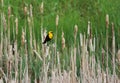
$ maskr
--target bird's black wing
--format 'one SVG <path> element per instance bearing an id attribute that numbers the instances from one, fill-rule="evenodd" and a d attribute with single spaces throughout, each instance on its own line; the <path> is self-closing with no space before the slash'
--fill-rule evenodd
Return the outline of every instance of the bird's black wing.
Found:
<path id="1" fill-rule="evenodd" d="M 49 36 L 47 35 L 43 43 L 44 44 L 48 41 L 50 40 Z"/>

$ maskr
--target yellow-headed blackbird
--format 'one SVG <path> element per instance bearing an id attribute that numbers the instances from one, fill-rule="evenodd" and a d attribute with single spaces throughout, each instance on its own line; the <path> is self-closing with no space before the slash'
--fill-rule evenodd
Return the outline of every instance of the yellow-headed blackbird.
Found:
<path id="1" fill-rule="evenodd" d="M 44 44 L 49 41 L 53 38 L 53 32 L 51 31 L 49 31 L 43 43 Z"/>

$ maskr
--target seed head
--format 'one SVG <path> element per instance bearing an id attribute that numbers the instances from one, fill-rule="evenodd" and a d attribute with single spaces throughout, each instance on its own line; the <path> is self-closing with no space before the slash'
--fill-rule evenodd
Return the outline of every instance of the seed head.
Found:
<path id="1" fill-rule="evenodd" d="M 15 19 L 16 29 L 16 34 L 18 34 L 18 18 Z"/>
<path id="2" fill-rule="evenodd" d="M 12 7 L 8 6 L 8 16 L 10 19 L 11 12 L 11 8 Z"/>
<path id="3" fill-rule="evenodd" d="M 75 25 L 74 30 L 74 36 L 76 37 L 78 31 L 78 27 L 79 26 Z"/>
<path id="4" fill-rule="evenodd" d="M 5 15 L 3 13 L 3 23 L 4 29 L 6 32 L 7 25 Z"/>
<path id="5" fill-rule="evenodd" d="M 42 1 L 40 9 L 41 14 L 43 14 L 44 10 L 44 3 Z"/>
<path id="6" fill-rule="evenodd" d="M 26 42 L 25 37 L 25 33 L 26 32 L 22 31 L 22 37 L 20 38 L 22 38 L 21 42 L 23 46 L 24 46 Z"/>
<path id="7" fill-rule="evenodd" d="M 120 64 L 120 48 L 117 53 L 118 64 L 119 62 Z"/>
<path id="8" fill-rule="evenodd" d="M 109 24 L 109 15 L 107 13 L 106 18 L 106 28 L 108 28 Z"/>
<path id="9" fill-rule="evenodd" d="M 65 43 L 64 32 L 62 32 L 62 47 L 63 51 L 65 47 Z"/>
<path id="10" fill-rule="evenodd" d="M 24 8 L 24 14 L 26 17 L 27 14 L 27 10 L 28 12 L 26 5 Z"/>
<path id="11" fill-rule="evenodd" d="M 32 11 L 32 5 L 30 3 L 30 17 L 32 17 L 33 16 Z"/>
<path id="12" fill-rule="evenodd" d="M 59 15 L 57 15 L 56 18 L 56 28 L 58 25 L 59 19 Z"/>

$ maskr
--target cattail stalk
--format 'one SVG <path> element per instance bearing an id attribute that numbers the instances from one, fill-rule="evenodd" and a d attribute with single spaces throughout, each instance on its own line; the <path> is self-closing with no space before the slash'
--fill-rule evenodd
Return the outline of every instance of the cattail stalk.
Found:
<path id="1" fill-rule="evenodd" d="M 18 53 L 17 48 L 17 42 L 16 40 L 14 44 L 15 54 L 15 79 L 16 83 L 18 83 L 18 55 L 17 51 Z"/>
<path id="2" fill-rule="evenodd" d="M 21 56 L 20 58 L 20 75 L 19 73 L 20 78 L 19 83 L 22 83 L 22 74 L 23 76 L 22 69 L 22 64 L 23 66 L 22 62 L 23 63 L 22 59 L 23 60 Z"/>
<path id="3" fill-rule="evenodd" d="M 57 37 L 58 27 L 59 19 L 59 15 L 57 15 L 56 18 L 56 30 L 55 43 L 55 62 L 56 64 L 57 54 Z"/>
<path id="4" fill-rule="evenodd" d="M 3 22 L 4 32 L 6 32 L 7 26 L 5 15 L 3 14 L 2 18 L 3 16 Z"/>
<path id="5" fill-rule="evenodd" d="M 44 3 L 42 1 L 40 8 L 41 20 L 41 29 L 40 27 L 41 33 L 41 38 L 42 42 L 41 40 L 42 43 L 44 41 L 43 28 L 43 21 L 44 17 L 43 19 L 44 9 Z M 41 43 L 42 47 L 42 54 L 44 51 L 44 45 L 42 44 Z"/>
<path id="6" fill-rule="evenodd" d="M 65 43 L 64 32 L 62 32 L 62 49 L 63 51 L 65 47 Z"/>
<path id="7" fill-rule="evenodd" d="M 107 13 L 106 18 L 106 53 L 107 57 L 106 64 L 106 71 L 107 75 L 106 78 L 106 82 L 108 83 L 108 79 L 109 81 L 108 76 L 108 34 L 109 22 L 109 15 Z"/>
<path id="8" fill-rule="evenodd" d="M 74 61 L 76 67 L 76 41 L 78 29 L 78 26 L 76 24 L 74 27 Z M 76 70 L 76 68 L 74 66 L 75 69 L 74 70 Z M 75 71 L 75 72 L 76 72 L 77 71 Z"/>
<path id="9" fill-rule="evenodd" d="M 103 71 L 104 67 L 104 65 L 105 61 L 104 63 L 105 59 L 104 57 L 105 55 L 105 51 L 102 47 L 102 83 L 104 83 L 104 69 Z"/>
<path id="10" fill-rule="evenodd" d="M 114 24 L 112 22 L 112 55 L 113 67 L 113 71 L 114 79 L 114 83 L 116 83 L 115 76 L 116 72 L 115 74 L 115 39 L 114 28 Z"/>
<path id="11" fill-rule="evenodd" d="M 12 62 L 12 58 L 11 60 L 12 56 L 12 45 L 9 45 L 8 48 L 8 57 L 7 66 L 7 70 L 8 82 L 10 82 L 12 78 L 12 71 L 11 73 L 12 70 L 12 66 L 11 68 L 12 64 L 11 66 Z"/>
<path id="12" fill-rule="evenodd" d="M 31 4 L 30 5 L 30 17 L 33 17 L 32 8 L 33 8 Z"/>
<path id="13" fill-rule="evenodd" d="M 8 42 L 10 45 L 10 21 L 11 11 L 11 7 L 9 5 L 8 10 Z"/>

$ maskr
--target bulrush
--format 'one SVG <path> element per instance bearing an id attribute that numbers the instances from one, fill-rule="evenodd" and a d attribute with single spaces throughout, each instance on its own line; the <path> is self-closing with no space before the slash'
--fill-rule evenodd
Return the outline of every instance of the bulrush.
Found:
<path id="1" fill-rule="evenodd" d="M 88 35 L 90 38 L 91 40 L 92 36 L 92 33 L 90 24 L 91 24 L 89 20 L 88 23 Z"/>
<path id="2" fill-rule="evenodd" d="M 22 46 L 24 46 L 26 41 L 25 38 L 25 33 L 26 32 L 22 31 L 22 37 L 20 38 L 22 38 L 21 42 Z"/>
<path id="3" fill-rule="evenodd" d="M 107 13 L 106 18 L 106 28 L 110 27 L 109 26 L 109 15 Z"/>
<path id="4" fill-rule="evenodd" d="M 6 31 L 7 25 L 5 15 L 3 13 L 3 26 L 5 31 Z"/>
<path id="5" fill-rule="evenodd" d="M 64 32 L 62 32 L 62 49 L 63 51 L 65 47 L 65 43 Z"/>
<path id="6" fill-rule="evenodd" d="M 12 7 L 8 6 L 8 18 L 10 18 L 11 14 L 11 8 Z"/>
<path id="7" fill-rule="evenodd" d="M 18 33 L 18 18 L 15 19 L 16 31 L 16 36 Z"/>
<path id="8" fill-rule="evenodd" d="M 31 4 L 30 5 L 30 17 L 33 17 L 32 8 L 33 8 Z"/>
<path id="9" fill-rule="evenodd" d="M 27 10 L 28 12 L 26 5 L 24 8 L 24 14 L 26 17 L 27 14 Z"/>
<path id="10" fill-rule="evenodd" d="M 42 2 L 40 7 L 40 11 L 42 15 L 44 11 L 44 3 Z"/>
<path id="11" fill-rule="evenodd" d="M 74 31 L 74 35 L 76 38 L 78 30 L 78 26 L 76 25 L 75 24 Z"/>
<path id="12" fill-rule="evenodd" d="M 88 35 L 90 35 L 90 21 L 88 21 Z"/>
<path id="13" fill-rule="evenodd" d="M 4 0 L 1 0 L 1 4 L 3 5 L 1 5 L 3 8 L 4 4 Z"/>
<path id="14" fill-rule="evenodd" d="M 117 53 L 117 57 L 118 63 L 120 63 L 120 48 Z M 119 64 L 119 65 L 120 65 L 120 64 Z"/>
<path id="15" fill-rule="evenodd" d="M 59 15 L 57 15 L 56 18 L 56 27 L 58 27 L 59 17 Z"/>

